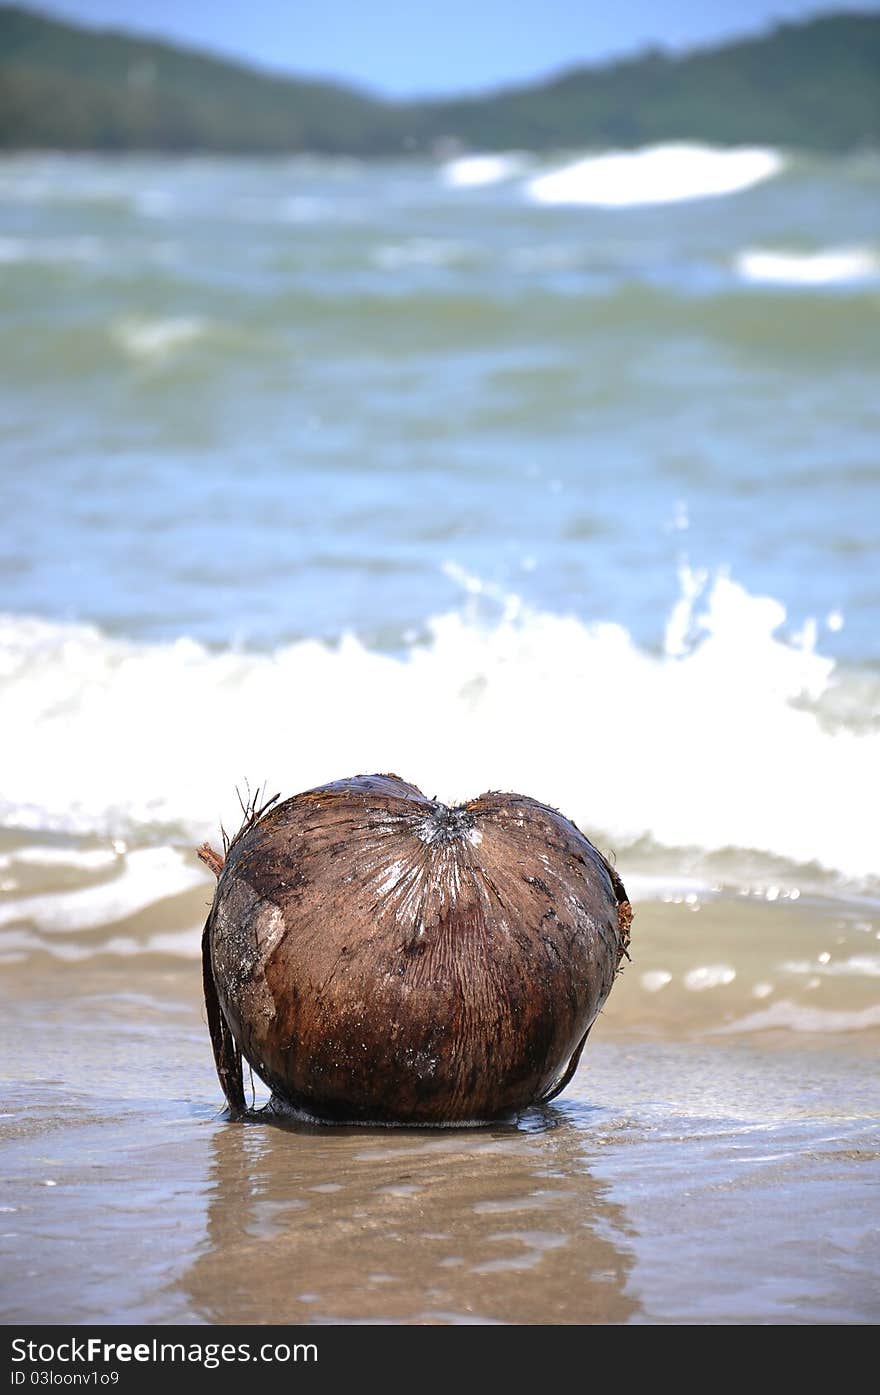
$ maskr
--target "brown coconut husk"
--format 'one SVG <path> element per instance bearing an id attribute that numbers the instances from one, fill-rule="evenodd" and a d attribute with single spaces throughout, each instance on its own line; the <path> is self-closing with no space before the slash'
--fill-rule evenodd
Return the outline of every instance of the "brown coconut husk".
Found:
<path id="1" fill-rule="evenodd" d="M 232 1113 L 245 1113 L 242 1056 L 282 1103 L 329 1121 L 438 1124 L 490 1120 L 552 1099 L 568 1084 L 629 944 L 632 911 L 618 873 L 573 823 L 554 810 L 522 795 L 492 793 L 450 809 L 392 774 L 340 780 L 289 799 L 247 803 L 242 827 L 220 855 L 205 843 L 198 854 L 219 878 L 202 941 L 206 1011 L 220 1082 Z"/>

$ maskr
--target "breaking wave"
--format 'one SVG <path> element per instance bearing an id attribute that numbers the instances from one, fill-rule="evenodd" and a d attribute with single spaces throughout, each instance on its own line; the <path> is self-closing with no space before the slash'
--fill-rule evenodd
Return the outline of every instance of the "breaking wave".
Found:
<path id="1" fill-rule="evenodd" d="M 150 361 L 159 361 L 204 337 L 208 329 L 206 323 L 197 317 L 179 316 L 155 319 L 140 319 L 130 318 L 121 321 L 113 327 L 113 337 L 126 354 L 135 360 Z"/>
<path id="2" fill-rule="evenodd" d="M 482 187 L 507 181 L 521 174 L 528 164 L 528 157 L 521 153 L 511 152 L 498 154 L 474 154 L 458 157 L 448 161 L 441 167 L 441 181 L 450 188 L 463 188 Z"/>
<path id="3" fill-rule="evenodd" d="M 751 283 L 787 285 L 800 287 L 846 285 L 871 280 L 880 276 L 880 259 L 870 249 L 862 247 L 836 247 L 807 253 L 756 248 L 743 251 L 735 258 L 735 269 L 742 279 Z"/>
<path id="4" fill-rule="evenodd" d="M 668 619 L 664 652 L 646 652 L 620 625 L 527 609 L 515 596 L 499 600 L 501 615 L 489 624 L 468 606 L 432 620 L 427 642 L 398 655 L 373 651 L 351 634 L 335 646 L 308 639 L 265 653 L 210 650 L 189 639 L 151 645 L 109 637 L 93 627 L 6 616 L 0 623 L 0 729 L 6 733 L 0 814 L 8 827 L 122 837 L 133 828 L 152 838 L 165 828 L 198 838 L 239 820 L 234 786 L 264 782 L 286 794 L 358 772 L 395 771 L 450 803 L 498 787 L 526 792 L 562 810 L 605 845 L 620 849 L 646 839 L 667 848 L 754 849 L 795 864 L 814 863 L 856 880 L 876 874 L 876 830 L 871 811 L 880 776 L 880 732 L 870 723 L 828 725 L 814 705 L 836 685 L 848 682 L 816 648 L 815 628 L 783 639 L 784 607 L 773 598 L 753 596 L 725 575 L 709 579 L 684 570 L 681 597 Z M 482 583 L 462 576 L 477 600 Z"/>
<path id="5" fill-rule="evenodd" d="M 611 208 L 670 203 L 735 194 L 779 174 L 786 164 L 782 155 L 771 148 L 749 148 L 721 149 L 685 143 L 657 145 L 627 152 L 609 152 L 584 158 L 553 171 L 534 176 L 524 184 L 527 199 L 543 205 L 578 205 Z"/>

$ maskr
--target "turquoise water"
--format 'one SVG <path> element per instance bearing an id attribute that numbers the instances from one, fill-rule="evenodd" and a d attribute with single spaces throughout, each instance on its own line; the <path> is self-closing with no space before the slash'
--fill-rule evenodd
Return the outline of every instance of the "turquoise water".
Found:
<path id="1" fill-rule="evenodd" d="M 3 785 L 9 824 L 86 831 L 158 824 L 192 829 L 243 776 L 292 788 L 387 764 L 458 798 L 485 784 L 526 785 L 624 845 L 748 848 L 864 880 L 876 862 L 865 840 L 859 789 L 880 771 L 880 467 L 876 354 L 880 343 L 880 163 L 872 156 L 830 161 L 766 151 L 736 193 L 696 198 L 686 153 L 643 153 L 596 206 L 596 170 L 568 157 L 536 166 L 523 156 L 436 164 L 10 157 L 0 165 L 0 412 L 4 514 L 0 551 L 5 665 L 0 714 L 32 713 L 34 738 L 17 738 Z M 833 827 L 804 828 L 802 783 L 827 776 L 839 812 Z M 590 754 L 598 728 L 626 766 L 627 809 Z M 207 743 L 226 742 L 228 770 L 193 764 L 192 725 L 200 720 Z M 120 778 L 66 768 L 98 741 Z M 729 156 L 705 150 L 697 177 L 710 187 Z M 736 730 L 733 766 L 707 768 L 708 755 Z M 704 818 L 723 780 L 738 812 Z M 765 784 L 773 807 L 767 817 L 746 807 Z M 33 779 L 38 752 L 56 762 L 52 780 Z M 242 735 L 256 705 L 266 741 Z M 661 746 L 677 748 L 675 771 L 658 757 Z M 540 177 L 561 167 L 548 201 Z"/>

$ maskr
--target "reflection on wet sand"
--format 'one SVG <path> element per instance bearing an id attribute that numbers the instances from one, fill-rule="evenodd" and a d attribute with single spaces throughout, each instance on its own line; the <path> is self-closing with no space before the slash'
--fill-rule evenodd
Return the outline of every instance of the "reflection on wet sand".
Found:
<path id="1" fill-rule="evenodd" d="M 206 1240 L 182 1281 L 194 1311 L 208 1322 L 425 1322 L 589 1323 L 627 1320 L 636 1305 L 624 1294 L 632 1259 L 624 1213 L 589 1169 L 582 1126 L 553 1107 L 531 1112 L 516 1125 L 438 1132 L 316 1128 L 304 1124 L 230 1123 L 215 1130 Z"/>

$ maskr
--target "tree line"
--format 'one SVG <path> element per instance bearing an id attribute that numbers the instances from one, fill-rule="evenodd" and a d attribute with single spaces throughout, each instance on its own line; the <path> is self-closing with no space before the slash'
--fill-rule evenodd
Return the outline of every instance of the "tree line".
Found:
<path id="1" fill-rule="evenodd" d="M 654 50 L 601 66 L 573 68 L 546 80 L 465 98 L 395 103 L 349 86 L 284 77 L 176 45 L 65 23 L 17 6 L 0 6 L 0 147 L 111 151 L 295 153 L 389 157 L 454 148 L 544 150 L 634 146 L 656 141 L 698 139 L 720 144 L 762 143 L 829 151 L 880 146 L 880 14 L 836 13 L 777 27 L 767 34 L 679 55 Z"/>

